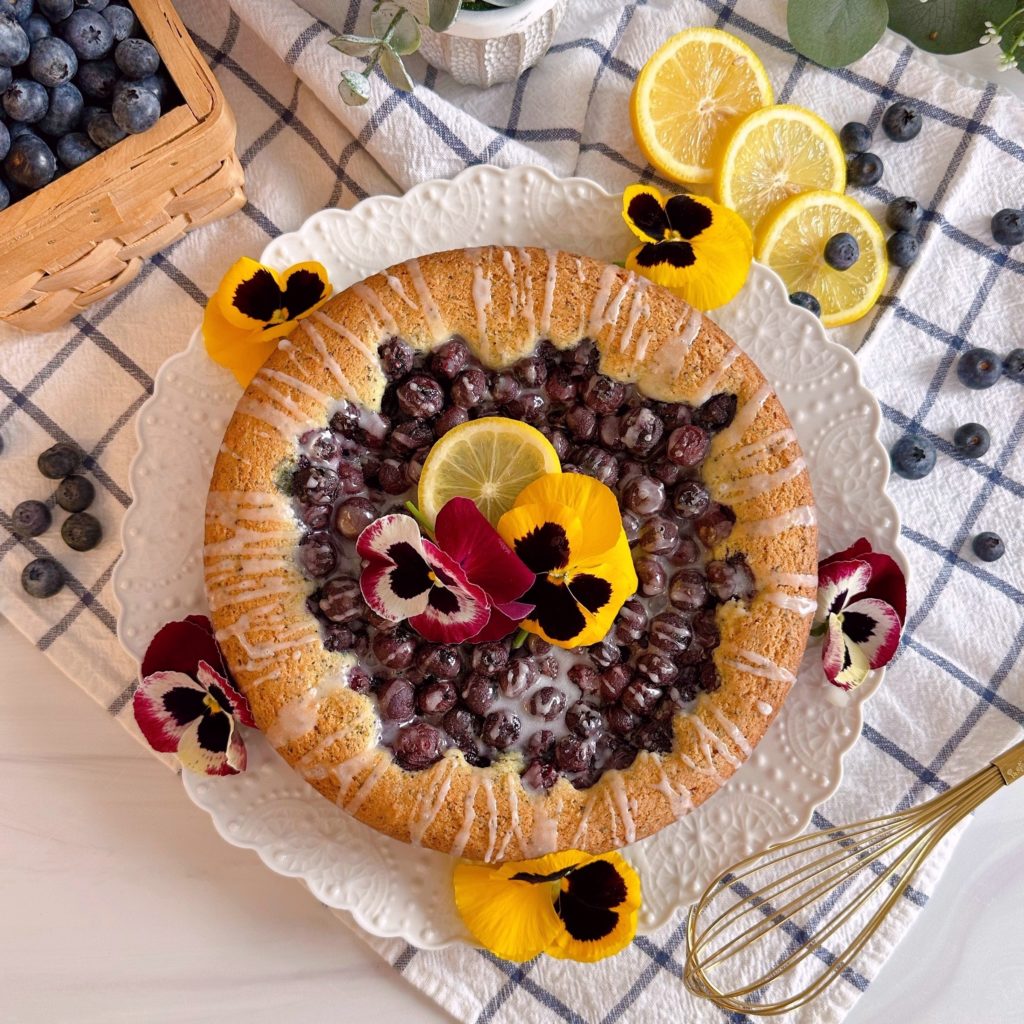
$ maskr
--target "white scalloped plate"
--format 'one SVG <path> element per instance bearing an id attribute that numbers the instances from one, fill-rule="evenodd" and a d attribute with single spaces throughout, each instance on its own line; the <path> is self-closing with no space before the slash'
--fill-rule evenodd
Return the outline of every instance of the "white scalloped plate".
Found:
<path id="1" fill-rule="evenodd" d="M 349 911 L 361 927 L 377 936 L 401 938 L 431 949 L 468 939 L 450 901 L 450 857 L 392 841 L 354 820 L 309 787 L 275 754 L 261 734 L 248 732 L 249 770 L 229 779 L 183 775 L 188 797 L 209 813 L 218 831 L 233 845 L 254 849 L 272 870 L 302 879 L 318 899 L 334 909 Z M 372 197 L 349 211 L 329 210 L 312 216 L 300 230 L 273 240 L 261 259 L 280 268 L 313 258 L 324 263 L 337 290 L 399 261 L 434 251 L 482 244 L 536 245 L 580 251 L 604 260 L 620 260 L 632 242 L 619 214 L 620 199 L 585 179 L 559 180 L 541 169 L 470 168 L 451 181 L 428 181 L 399 198 Z M 187 350 L 166 362 L 137 421 L 140 447 L 130 473 L 134 501 L 122 524 L 124 553 L 114 576 L 120 640 L 137 659 L 162 623 L 207 609 L 202 576 L 203 513 L 209 474 L 226 425 L 240 393 L 231 375 L 208 360 L 198 331 Z M 840 705 L 822 677 L 815 644 L 777 721 L 747 763 L 717 795 L 686 818 L 626 851 L 643 876 L 645 895 L 639 931 L 651 932 L 696 898 L 713 876 L 749 852 L 797 834 L 807 826 L 813 810 L 840 784 L 842 760 L 861 732 L 861 705 L 880 680 L 880 673 Z M 836 551 L 861 535 L 883 550 L 897 552 L 898 513 L 885 493 L 888 459 L 876 435 L 881 416 L 850 352 L 827 339 L 816 317 L 789 304 L 781 279 L 756 263 L 740 296 L 713 316 L 761 366 L 789 412 L 806 454 L 818 507 L 822 553 Z"/>

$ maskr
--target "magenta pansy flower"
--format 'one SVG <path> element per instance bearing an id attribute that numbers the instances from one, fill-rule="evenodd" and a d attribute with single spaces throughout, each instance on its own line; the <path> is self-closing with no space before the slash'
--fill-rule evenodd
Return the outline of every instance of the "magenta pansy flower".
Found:
<path id="1" fill-rule="evenodd" d="M 829 682 L 844 690 L 851 690 L 862 683 L 870 670 L 882 667 L 892 659 L 898 647 L 906 615 L 906 583 L 902 570 L 890 556 L 872 551 L 870 543 L 863 537 L 849 548 L 819 562 L 818 607 L 812 629 L 813 635 L 824 636 L 822 655 L 824 673 Z"/>
<path id="2" fill-rule="evenodd" d="M 518 600 L 533 583 L 533 574 L 491 526 L 470 498 L 453 498 L 441 510 L 436 518 L 434 542 L 422 537 L 416 520 L 402 513 L 383 516 L 362 530 L 355 547 L 365 563 L 359 582 L 365 601 L 376 613 L 392 622 L 406 619 L 423 637 L 434 642 L 457 643 L 472 639 L 478 643 L 506 636 L 533 608 Z"/>
<path id="3" fill-rule="evenodd" d="M 157 752 L 176 753 L 183 767 L 194 772 L 212 775 L 229 775 L 244 771 L 246 766 L 246 750 L 238 724 L 255 725 L 248 702 L 234 686 L 227 671 L 209 620 L 202 616 L 189 616 L 185 620 L 168 623 L 154 637 L 143 660 L 141 671 L 142 678 L 133 698 L 134 717 L 147 741 Z"/>

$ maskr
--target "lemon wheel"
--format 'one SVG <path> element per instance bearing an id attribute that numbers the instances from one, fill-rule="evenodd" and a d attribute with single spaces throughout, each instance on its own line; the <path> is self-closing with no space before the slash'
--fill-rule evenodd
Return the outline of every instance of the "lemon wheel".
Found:
<path id="1" fill-rule="evenodd" d="M 748 113 L 772 102 L 772 89 L 766 70 L 756 54 L 738 38 L 718 29 L 692 28 L 673 36 L 655 52 L 640 71 L 631 96 L 631 120 L 636 139 L 647 160 L 667 179 L 689 183 L 711 182 L 714 166 L 731 131 Z"/>
<path id="2" fill-rule="evenodd" d="M 840 326 L 858 319 L 872 308 L 884 288 L 888 267 L 883 233 L 871 215 L 857 202 L 848 196 L 825 191 L 801 193 L 785 202 L 765 224 L 758 244 L 757 257 L 781 276 L 789 292 L 805 291 L 815 296 L 821 305 L 823 323 L 828 327 Z M 850 232 L 858 242 L 859 258 L 848 270 L 839 271 L 829 266 L 824 260 L 824 249 L 829 238 L 840 232 Z"/>
<path id="3" fill-rule="evenodd" d="M 796 194 L 817 190 L 843 191 L 846 179 L 846 162 L 841 145 L 834 131 L 817 114 L 795 105 L 776 105 L 752 112 L 739 124 L 726 145 L 718 173 L 717 190 L 720 202 L 740 213 L 756 236 L 760 226 L 781 204 Z"/>
<path id="4" fill-rule="evenodd" d="M 449 499 L 460 496 L 470 497 L 493 526 L 509 508 L 524 488 L 544 474 L 561 472 L 560 462 L 554 447 L 537 429 L 522 422 L 502 417 L 488 417 L 459 425 L 445 433 L 431 449 L 423 466 L 418 487 L 419 510 L 431 524 Z"/>

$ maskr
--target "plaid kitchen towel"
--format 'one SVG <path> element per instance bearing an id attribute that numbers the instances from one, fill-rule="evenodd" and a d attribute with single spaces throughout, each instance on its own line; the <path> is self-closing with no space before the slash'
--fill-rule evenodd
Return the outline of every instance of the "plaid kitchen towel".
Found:
<path id="1" fill-rule="evenodd" d="M 911 429 L 934 439 L 940 463 L 926 480 L 890 484 L 903 521 L 903 546 L 912 567 L 908 623 L 903 646 L 882 690 L 867 704 L 863 737 L 848 757 L 842 788 L 814 815 L 818 828 L 909 805 L 943 791 L 1020 735 L 1024 720 L 1024 686 L 1018 664 L 1024 639 L 1024 444 L 1024 387 L 1006 380 L 987 392 L 968 391 L 952 372 L 959 350 L 981 344 L 1003 352 L 1023 343 L 1024 250 L 995 246 L 987 222 L 996 208 L 1024 205 L 1024 109 L 990 84 L 952 75 L 892 36 L 849 69 L 822 70 L 795 54 L 786 41 L 784 3 L 772 0 L 573 0 L 549 55 L 516 82 L 486 91 L 460 86 L 415 56 L 408 62 L 417 85 L 414 94 L 396 94 L 379 79 L 365 108 L 345 108 L 335 92 L 338 71 L 353 64 L 326 45 L 333 28 L 288 0 L 179 0 L 178 7 L 216 73 L 236 114 L 250 202 L 238 215 L 189 235 L 152 260 L 129 287 L 52 334 L 31 337 L 0 327 L 0 611 L 128 729 L 135 665 L 116 643 L 111 572 L 118 556 L 117 527 L 129 501 L 126 470 L 135 448 L 133 421 L 162 362 L 186 343 L 223 271 L 240 253 L 258 254 L 267 241 L 323 207 L 344 206 L 483 162 L 540 164 L 561 175 L 587 175 L 613 190 L 652 175 L 631 138 L 627 98 L 639 66 L 667 36 L 688 25 L 720 25 L 747 40 L 765 61 L 779 101 L 808 105 L 834 125 L 857 119 L 876 129 L 883 109 L 896 98 L 910 98 L 924 115 L 925 129 L 911 146 L 876 143 L 888 169 L 881 183 L 858 195 L 876 215 L 893 195 L 914 195 L 926 208 L 921 256 L 911 270 L 893 272 L 886 294 L 870 318 L 834 334 L 859 350 L 864 376 L 883 406 L 886 443 Z M 743 1021 L 690 998 L 680 982 L 685 933 L 681 917 L 599 968 L 544 959 L 517 966 L 472 949 L 421 952 L 402 942 L 366 938 L 396 969 L 464 1022 Z M 30 496 L 53 503 L 52 490 L 34 468 L 36 454 L 56 440 L 73 440 L 85 447 L 107 538 L 92 552 L 70 555 L 50 533 L 21 541 L 10 530 L 13 505 Z M 841 1020 L 928 899 L 950 845 L 940 849 L 871 946 L 859 972 L 848 970 L 823 998 L 791 1018 L 811 1023 Z M 27 600 L 18 585 L 22 566 L 49 551 L 66 562 L 70 586 L 49 602 Z M 955 426 L 978 420 L 991 430 L 992 448 L 982 459 L 955 458 L 949 440 Z M 362 29 L 370 4 L 304 1 L 310 10 L 335 11 L 334 30 Z M 1008 553 L 995 564 L 977 561 L 969 539 L 986 528 L 1003 534 Z"/>

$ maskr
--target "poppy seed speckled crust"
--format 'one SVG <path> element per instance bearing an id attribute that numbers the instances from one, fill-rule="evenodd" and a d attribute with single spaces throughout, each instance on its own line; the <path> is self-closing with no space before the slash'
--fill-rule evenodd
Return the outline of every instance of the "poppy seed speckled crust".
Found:
<path id="1" fill-rule="evenodd" d="M 654 833 L 714 793 L 759 740 L 788 693 L 806 638 L 815 593 L 816 532 L 810 481 L 802 467 L 768 489 L 754 479 L 793 465 L 800 452 L 784 410 L 755 366 L 713 322 L 643 278 L 584 257 L 532 248 L 486 248 L 433 254 L 387 270 L 335 296 L 291 334 L 250 384 L 229 425 L 215 467 L 207 508 L 205 570 L 212 614 L 228 663 L 274 747 L 326 797 L 389 836 L 479 860 L 520 860 L 548 848 L 607 850 Z M 400 388 L 407 374 L 431 374 L 430 354 L 457 336 L 463 340 L 484 381 L 456 389 L 460 376 L 440 388 L 472 417 L 514 365 L 521 394 L 502 391 L 539 429 L 562 434 L 563 470 L 576 449 L 614 441 L 622 422 L 601 432 L 602 417 L 623 418 L 627 397 L 673 421 L 648 454 L 645 423 L 628 423 L 641 455 L 623 446 L 619 481 L 630 483 L 633 466 L 656 466 L 667 497 L 654 516 L 682 521 L 671 501 L 692 470 L 660 455 L 670 436 L 696 413 L 712 445 L 701 469 L 707 502 L 687 529 L 686 559 L 697 557 L 698 543 L 727 568 L 715 576 L 717 593 L 732 593 L 732 579 L 746 586 L 746 575 L 726 559 L 741 554 L 760 591 L 771 573 L 785 573 L 788 607 L 737 597 L 723 603 L 708 590 L 696 565 L 658 581 L 665 530 L 647 531 L 648 586 L 661 586 L 674 614 L 690 620 L 691 638 L 674 618 L 657 623 L 658 644 L 694 647 L 700 666 L 677 666 L 689 655 L 652 652 L 632 682 L 622 646 L 611 638 L 569 659 L 593 663 L 594 673 L 573 673 L 586 704 L 571 716 L 578 731 L 555 735 L 553 728 L 578 701 L 530 699 L 543 687 L 563 688 L 562 652 L 533 635 L 521 650 L 535 661 L 522 696 L 502 657 L 475 659 L 473 644 L 425 650 L 413 631 L 377 629 L 372 648 L 361 653 L 351 621 L 325 624 L 306 605 L 314 585 L 295 560 L 304 527 L 294 513 L 296 499 L 278 489 L 282 467 L 299 468 L 300 438 L 330 423 L 372 477 L 388 454 L 392 425 L 408 418 L 396 405 L 377 414 L 388 387 Z M 417 702 L 413 717 L 384 735 L 372 673 L 375 663 L 394 677 L 436 679 L 453 671 L 454 701 L 448 689 Z M 582 410 L 563 428 L 547 422 L 550 384 Z M 550 742 L 533 742 L 523 723 L 534 710 L 553 715 Z M 753 450 L 780 431 L 789 444 L 765 446 L 763 458 L 736 461 L 734 451 Z M 618 761 L 625 732 L 646 752 L 628 764 Z M 623 511 L 628 534 L 638 541 L 648 515 Z M 603 756 L 614 770 L 592 780 L 587 772 Z M 343 633 L 341 651 L 327 649 L 328 628 Z M 628 628 L 649 628 L 631 605 Z M 539 404 L 527 384 L 543 373 Z M 345 686 L 345 673 L 358 665 L 358 685 Z M 642 333 L 630 309 L 645 308 Z M 605 713 L 605 691 L 615 703 L 615 716 Z M 608 381 L 576 390 L 574 380 Z M 733 498 L 724 496 L 742 477 L 747 479 Z M 367 515 L 380 515 L 377 491 Z M 524 782 L 524 756 L 536 759 Z M 485 756 L 478 743 L 489 743 L 498 753 Z M 701 741 L 710 730 L 722 744 Z M 684 463 L 690 449 L 677 440 Z"/>

